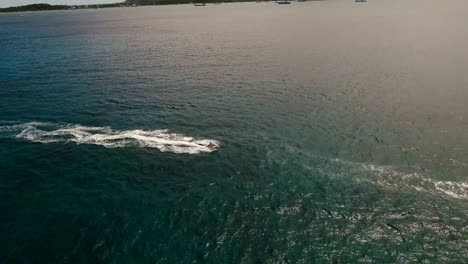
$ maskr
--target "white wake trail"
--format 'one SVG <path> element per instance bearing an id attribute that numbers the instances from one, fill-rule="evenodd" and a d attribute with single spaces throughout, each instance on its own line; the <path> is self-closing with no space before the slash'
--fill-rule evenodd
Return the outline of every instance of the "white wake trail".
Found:
<path id="1" fill-rule="evenodd" d="M 110 148 L 125 147 L 137 147 L 156 148 L 163 152 L 198 154 L 204 152 L 212 152 L 217 150 L 220 145 L 218 141 L 210 139 L 197 139 L 179 134 L 173 133 L 169 133 L 168 130 L 114 130 L 109 127 L 93 127 L 71 124 L 63 125 L 51 123 L 32 122 L 5 126 L 0 126 L 0 133 L 19 133 L 14 135 L 16 138 L 28 141 L 42 143 L 72 142 L 78 144 L 90 144 L 99 145 Z"/>
<path id="2" fill-rule="evenodd" d="M 401 172 L 389 166 L 380 166 L 372 164 L 353 162 L 337 159 L 333 159 L 332 162 L 344 164 L 351 166 L 348 172 L 352 171 L 355 175 L 359 175 L 357 180 L 372 182 L 384 187 L 397 189 L 406 188 L 410 188 L 416 191 L 422 191 L 440 193 L 450 196 L 457 199 L 468 200 L 468 182 L 464 181 L 450 181 L 436 180 L 419 173 L 407 173 Z"/>

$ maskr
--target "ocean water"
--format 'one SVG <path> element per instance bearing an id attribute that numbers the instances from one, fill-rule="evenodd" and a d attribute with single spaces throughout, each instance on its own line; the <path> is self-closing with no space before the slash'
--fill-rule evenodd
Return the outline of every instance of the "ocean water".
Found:
<path id="1" fill-rule="evenodd" d="M 468 33 L 465 1 L 405 0 L 366 2 L 330 0 L 296 3 L 286 6 L 269 3 L 224 4 L 195 7 L 190 5 L 6 14 L 0 15 L 0 263 L 468 263 Z"/>

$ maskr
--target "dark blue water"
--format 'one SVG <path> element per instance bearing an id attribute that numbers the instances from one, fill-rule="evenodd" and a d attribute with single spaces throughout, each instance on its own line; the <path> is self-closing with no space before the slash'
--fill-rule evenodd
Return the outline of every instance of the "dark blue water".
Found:
<path id="1" fill-rule="evenodd" d="M 434 1 L 424 6 L 421 1 L 387 1 L 357 5 L 350 1 L 326 1 L 297 3 L 284 7 L 274 4 L 225 4 L 196 8 L 192 6 L 155 7 L 7 14 L 0 17 L 0 263 L 444 263 L 465 263 L 468 259 L 468 177 L 468 81 L 465 77 L 468 64 L 466 17 L 462 15 L 463 2 L 455 0 L 450 6 Z"/>

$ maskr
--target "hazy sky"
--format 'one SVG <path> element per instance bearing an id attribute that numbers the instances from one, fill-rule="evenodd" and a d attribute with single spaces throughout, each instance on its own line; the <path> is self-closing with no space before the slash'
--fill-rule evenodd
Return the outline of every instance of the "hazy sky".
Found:
<path id="1" fill-rule="evenodd" d="M 124 2 L 124 0 L 0 0 L 0 7 L 4 7 L 17 6 L 30 4 L 37 3 L 61 4 L 75 5 L 82 4 L 90 4 L 105 3 L 109 3 Z"/>

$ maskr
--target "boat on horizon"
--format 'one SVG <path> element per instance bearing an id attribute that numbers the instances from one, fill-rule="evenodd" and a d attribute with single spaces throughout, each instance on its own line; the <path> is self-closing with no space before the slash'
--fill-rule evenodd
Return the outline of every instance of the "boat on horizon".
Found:
<path id="1" fill-rule="evenodd" d="M 290 4 L 292 3 L 288 0 L 279 0 L 281 1 L 276 1 L 277 4 Z"/>
<path id="2" fill-rule="evenodd" d="M 194 6 L 206 6 L 206 3 L 193 3 Z"/>

